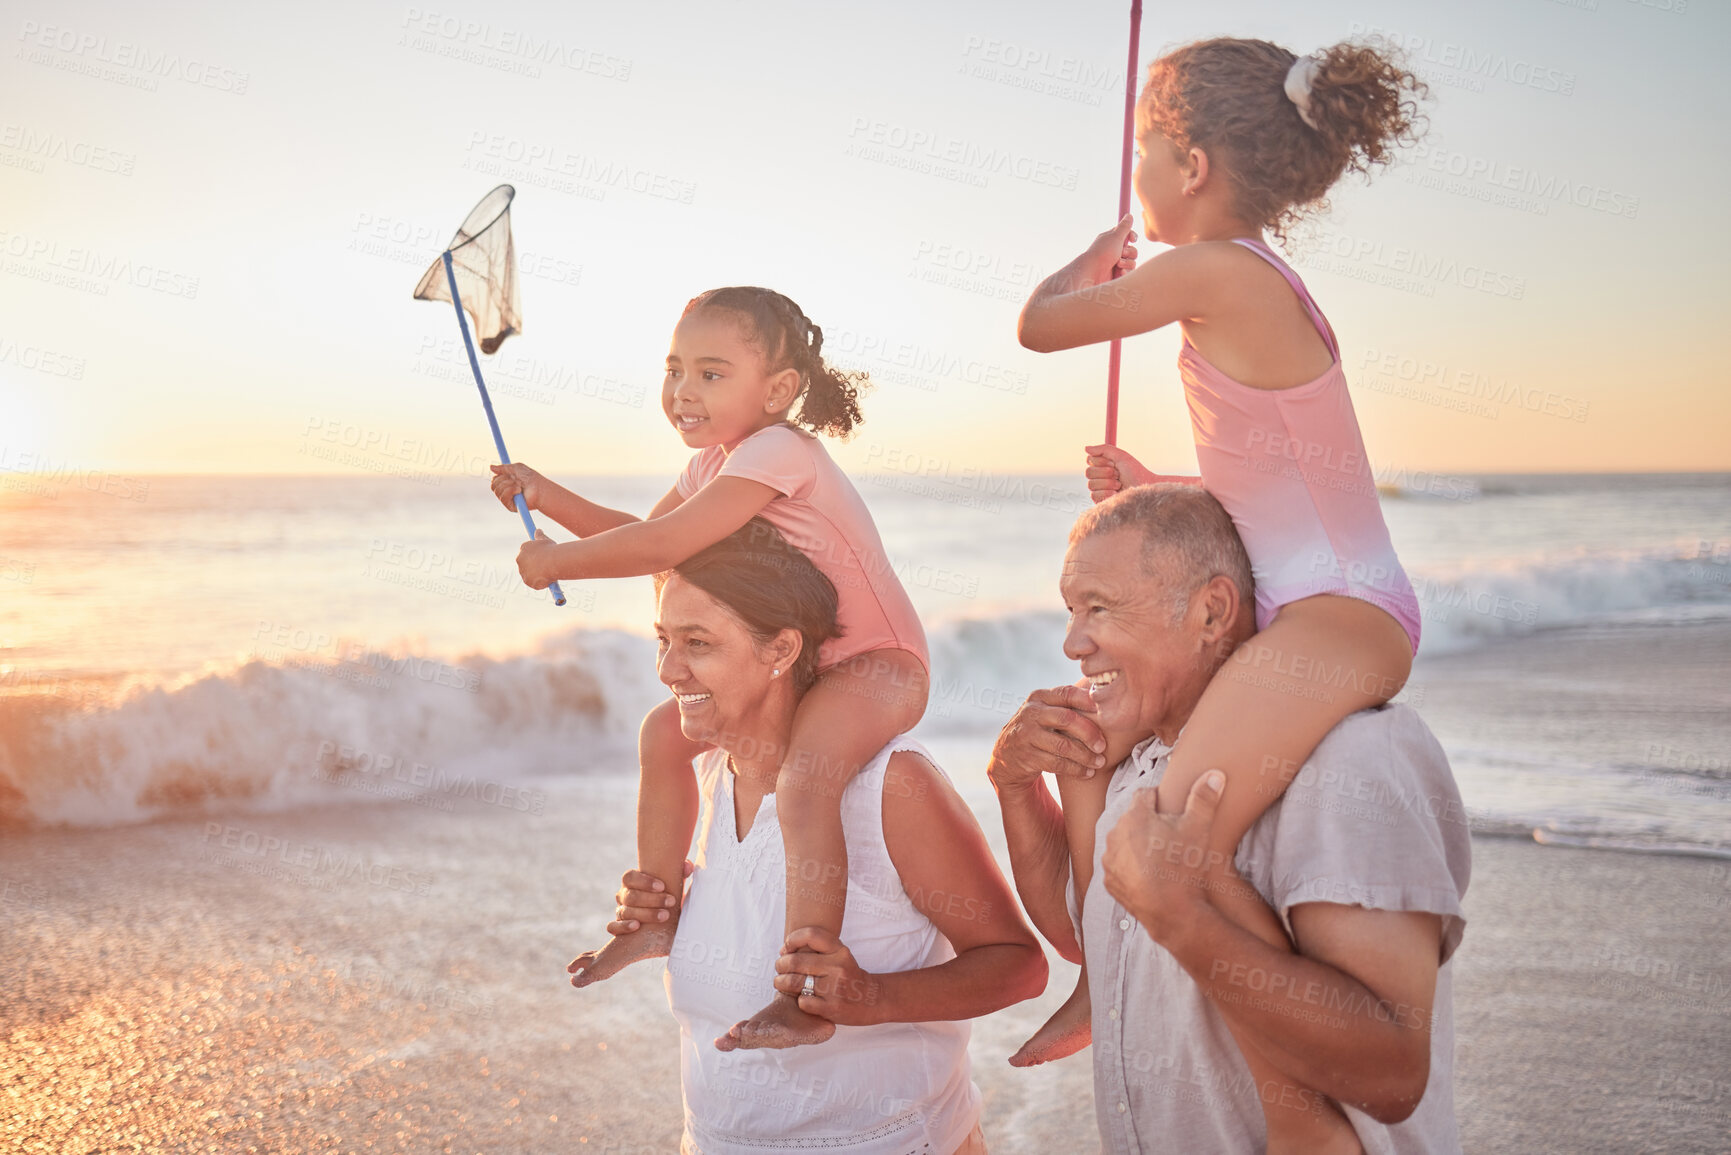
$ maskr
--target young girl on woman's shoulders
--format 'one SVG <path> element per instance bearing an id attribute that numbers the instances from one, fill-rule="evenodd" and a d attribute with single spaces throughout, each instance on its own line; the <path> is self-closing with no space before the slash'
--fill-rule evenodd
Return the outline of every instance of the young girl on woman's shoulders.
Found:
<path id="1" fill-rule="evenodd" d="M 540 535 L 518 553 L 524 581 L 538 589 L 555 580 L 646 575 L 666 571 L 761 515 L 815 562 L 838 590 L 840 635 L 819 649 L 819 679 L 801 701 L 777 782 L 777 808 L 787 853 L 787 932 L 814 927 L 838 936 L 845 907 L 847 867 L 839 800 L 847 782 L 893 738 L 916 725 L 926 708 L 928 657 L 921 623 L 891 566 L 864 500 L 813 434 L 848 435 L 861 419 L 858 397 L 865 375 L 839 372 L 823 361 L 823 333 L 789 297 L 757 286 L 709 290 L 688 304 L 672 336 L 662 394 L 664 415 L 696 455 L 647 519 L 593 504 L 522 465 L 494 466 L 493 490 L 509 509 L 517 492 L 582 540 L 555 544 Z M 677 887 L 699 809 L 692 759 L 717 741 L 708 692 L 686 685 L 649 713 L 641 729 L 638 828 L 639 868 L 669 886 L 664 920 L 626 932 L 572 962 L 573 984 L 586 986 L 639 959 L 667 955 L 678 919 Z M 824 1041 L 835 1026 L 801 1010 L 793 996 L 765 990 L 766 1008 L 729 1032 L 738 1047 L 781 1047 Z"/>

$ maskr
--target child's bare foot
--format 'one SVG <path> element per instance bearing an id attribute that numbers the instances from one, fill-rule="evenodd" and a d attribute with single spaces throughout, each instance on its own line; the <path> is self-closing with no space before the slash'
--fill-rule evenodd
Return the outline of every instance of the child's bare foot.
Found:
<path id="1" fill-rule="evenodd" d="M 612 937 L 602 948 L 582 954 L 568 965 L 572 986 L 581 988 L 610 977 L 631 963 L 647 959 L 669 956 L 677 928 L 677 918 L 662 922 L 646 924 L 636 931 Z"/>
<path id="2" fill-rule="evenodd" d="M 725 1052 L 740 1049 L 779 1049 L 824 1042 L 834 1035 L 835 1025 L 830 1021 L 802 1011 L 793 995 L 778 992 L 772 1002 L 749 1019 L 737 1024 L 724 1036 L 715 1041 L 716 1048 Z"/>
<path id="3" fill-rule="evenodd" d="M 1091 1000 L 1084 972 L 1069 998 L 1047 1021 L 1009 1060 L 1010 1066 L 1029 1067 L 1064 1058 L 1081 1050 L 1091 1044 Z"/>

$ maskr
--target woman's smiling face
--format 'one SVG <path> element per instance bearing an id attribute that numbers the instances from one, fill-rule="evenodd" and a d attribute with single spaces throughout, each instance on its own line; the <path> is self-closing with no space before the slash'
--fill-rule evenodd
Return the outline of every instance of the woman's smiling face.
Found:
<path id="1" fill-rule="evenodd" d="M 788 664 L 781 638 L 768 645 L 760 645 L 737 615 L 709 594 L 676 573 L 670 576 L 661 589 L 655 626 L 658 643 L 657 676 L 677 696 L 683 733 L 689 738 L 729 748 L 728 743 L 756 733 L 777 669 Z M 796 653 L 798 635 L 792 630 L 784 632 L 794 638 Z"/>

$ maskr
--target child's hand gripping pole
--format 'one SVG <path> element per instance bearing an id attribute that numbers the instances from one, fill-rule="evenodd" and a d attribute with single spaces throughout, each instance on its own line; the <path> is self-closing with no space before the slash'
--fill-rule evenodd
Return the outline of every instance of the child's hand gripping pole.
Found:
<path id="1" fill-rule="evenodd" d="M 511 464 L 479 366 L 454 274 L 451 254 L 449 250 L 441 254 L 454 306 L 456 310 L 468 357 L 500 459 L 501 464 Z M 520 514 L 529 539 L 535 540 L 536 528 L 522 492 L 515 494 L 515 505 Z M 558 582 L 554 580 L 548 587 L 557 607 L 567 603 Z"/>

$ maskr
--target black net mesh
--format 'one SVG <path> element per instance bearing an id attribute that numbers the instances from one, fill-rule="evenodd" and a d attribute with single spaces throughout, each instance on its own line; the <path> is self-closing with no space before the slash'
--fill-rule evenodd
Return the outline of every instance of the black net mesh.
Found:
<path id="1" fill-rule="evenodd" d="M 521 330 L 518 272 L 510 226 L 510 206 L 515 194 L 513 186 L 504 183 L 487 194 L 464 221 L 449 246 L 461 305 L 473 321 L 475 335 L 483 353 L 494 353 L 506 337 Z M 431 265 L 414 290 L 414 299 L 448 301 L 452 300 L 442 258 Z"/>

